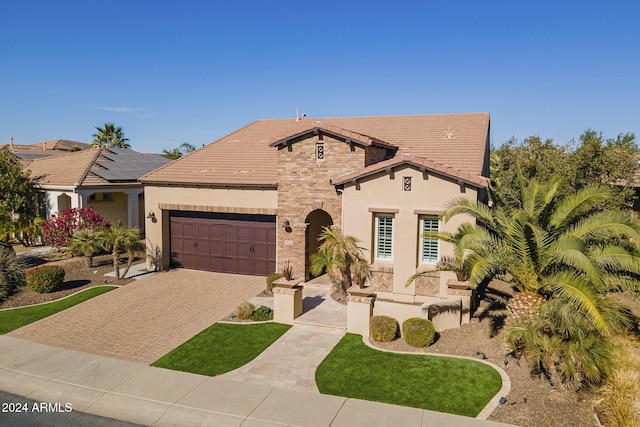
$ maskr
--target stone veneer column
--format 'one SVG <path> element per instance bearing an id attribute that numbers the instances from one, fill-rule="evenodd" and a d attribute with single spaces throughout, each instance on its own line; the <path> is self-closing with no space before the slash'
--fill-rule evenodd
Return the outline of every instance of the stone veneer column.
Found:
<path id="1" fill-rule="evenodd" d="M 317 209 L 325 210 L 331 217 L 334 228 L 340 229 L 342 225 L 342 202 L 341 195 L 331 183 L 331 179 L 341 175 L 365 167 L 365 152 L 363 148 L 333 138 L 322 133 L 307 135 L 291 142 L 289 146 L 283 145 L 278 148 L 278 209 L 277 224 L 279 228 L 277 246 L 278 272 L 288 260 L 291 264 L 297 277 L 305 277 L 306 226 L 305 221 L 310 213 Z M 316 144 L 324 144 L 324 159 L 316 159 Z M 290 229 L 281 228 L 286 220 L 290 223 Z"/>

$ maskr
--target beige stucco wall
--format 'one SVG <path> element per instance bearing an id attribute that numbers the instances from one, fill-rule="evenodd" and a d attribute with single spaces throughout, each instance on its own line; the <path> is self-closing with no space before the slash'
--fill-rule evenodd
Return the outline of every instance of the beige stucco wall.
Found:
<path id="1" fill-rule="evenodd" d="M 408 278 L 417 271 L 435 267 L 435 265 L 419 263 L 419 215 L 415 211 L 443 212 L 448 202 L 455 197 L 465 197 L 473 200 L 477 199 L 477 190 L 467 186 L 462 186 L 456 181 L 434 174 L 422 172 L 409 166 L 394 168 L 393 175 L 385 171 L 362 180 L 357 184 L 351 183 L 345 185 L 343 195 L 343 230 L 345 234 L 357 237 L 365 249 L 365 254 L 368 260 L 373 263 L 374 270 L 383 268 L 387 271 L 393 271 L 393 294 L 415 295 L 415 283 L 406 288 L 404 285 Z M 374 239 L 374 217 L 376 209 L 380 212 L 391 212 L 394 217 L 393 228 L 392 260 L 388 261 L 375 260 L 373 255 Z M 460 224 L 471 221 L 470 217 L 456 216 L 446 224 L 440 223 L 440 231 L 455 231 Z M 453 256 L 453 247 L 449 244 L 439 241 L 439 256 Z M 403 191 L 403 179 L 406 175 L 412 178 L 412 191 Z"/>
<path id="2" fill-rule="evenodd" d="M 277 191 L 273 189 L 205 188 L 169 187 L 163 186 L 145 186 L 144 190 L 145 214 L 145 227 L 147 247 L 147 252 L 153 262 L 147 262 L 150 268 L 164 269 L 168 267 L 170 262 L 169 243 L 169 210 L 161 209 L 160 205 L 173 205 L 181 208 L 177 210 L 198 210 L 202 207 L 208 207 L 209 211 L 215 211 L 216 206 L 223 212 L 230 212 L 224 208 L 234 209 L 239 213 L 257 213 L 271 210 L 275 212 L 277 205 Z M 146 217 L 149 212 L 153 212 L 155 216 L 155 221 Z M 276 227 L 276 233 L 280 232 L 279 227 Z"/>
<path id="3" fill-rule="evenodd" d="M 128 198 L 126 194 L 121 192 L 96 191 L 97 200 L 88 202 L 88 206 L 92 207 L 94 212 L 103 217 L 107 221 L 112 224 L 114 224 L 119 221 L 124 225 L 128 227 Z M 102 193 L 110 193 L 111 200 L 100 200 Z"/>

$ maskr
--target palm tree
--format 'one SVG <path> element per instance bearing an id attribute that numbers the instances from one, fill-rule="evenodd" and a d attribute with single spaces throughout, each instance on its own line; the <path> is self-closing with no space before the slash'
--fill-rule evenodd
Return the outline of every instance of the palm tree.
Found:
<path id="1" fill-rule="evenodd" d="M 113 264 L 117 279 L 123 279 L 126 275 L 135 257 L 136 252 L 144 251 L 145 247 L 144 243 L 140 241 L 140 230 L 136 227 L 125 227 L 119 220 L 116 224 L 100 232 L 100 236 L 104 248 L 112 252 Z M 120 274 L 119 262 L 121 253 L 127 253 L 127 263 L 124 271 Z"/>
<path id="2" fill-rule="evenodd" d="M 352 236 L 345 236 L 334 230 L 328 227 L 323 227 L 323 230 L 318 239 L 321 243 L 316 254 L 312 255 L 310 271 L 315 275 L 319 275 L 326 269 L 334 287 L 334 291 L 346 297 L 346 290 L 352 286 L 354 273 L 359 283 L 363 283 L 369 275 L 369 269 L 364 267 L 364 263 L 368 265 L 362 254 L 362 249 L 358 246 L 359 240 Z"/>
<path id="3" fill-rule="evenodd" d="M 130 148 L 129 139 L 124 137 L 124 133 L 122 127 L 115 127 L 115 123 L 105 123 L 103 128 L 96 127 L 97 133 L 93 134 L 93 141 L 92 146 L 97 147 L 107 147 Z"/>
<path id="4" fill-rule="evenodd" d="M 520 184 L 520 197 L 516 206 L 504 206 L 494 188 L 489 189 L 493 203 L 492 207 L 463 198 L 452 201 L 442 218 L 446 221 L 455 215 L 464 214 L 476 219 L 476 224 L 462 224 L 455 233 L 439 233 L 438 237 L 455 245 L 455 259 L 469 275 L 471 285 L 476 286 L 486 279 L 501 275 L 512 283 L 516 294 L 509 300 L 506 337 L 514 352 L 526 354 L 531 365 L 550 374 L 560 372 L 562 380 L 598 382 L 606 373 L 607 360 L 606 337 L 628 326 L 628 313 L 623 307 L 609 298 L 605 293 L 617 289 L 637 289 L 640 275 L 640 257 L 635 243 L 640 236 L 640 224 L 630 213 L 603 211 L 599 209 L 612 194 L 608 188 L 595 185 L 584 188 L 572 196 L 563 199 L 559 197 L 560 182 L 553 181 L 545 185 L 533 181 L 528 185 Z M 580 358 L 575 351 L 587 348 L 586 344 L 577 349 L 576 343 L 591 342 L 592 351 Z M 593 363 L 600 375 L 585 373 L 588 363 Z M 573 357 L 573 366 L 565 363 Z M 554 345 L 557 351 L 548 352 Z M 584 356 L 599 358 L 595 361 Z"/>
<path id="5" fill-rule="evenodd" d="M 101 242 L 97 233 L 90 230 L 78 230 L 69 241 L 67 246 L 68 250 L 77 255 L 81 255 L 85 257 L 88 268 L 93 268 L 93 258 L 102 248 Z"/>

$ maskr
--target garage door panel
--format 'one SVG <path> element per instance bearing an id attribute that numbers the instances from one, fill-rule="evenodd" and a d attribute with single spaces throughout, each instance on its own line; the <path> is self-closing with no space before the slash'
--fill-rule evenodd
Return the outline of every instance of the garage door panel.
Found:
<path id="1" fill-rule="evenodd" d="M 266 215 L 254 215 L 193 212 L 175 212 L 170 212 L 170 239 L 172 255 L 172 265 L 211 271 L 259 275 L 268 275 L 275 270 L 276 242 L 275 217 Z"/>

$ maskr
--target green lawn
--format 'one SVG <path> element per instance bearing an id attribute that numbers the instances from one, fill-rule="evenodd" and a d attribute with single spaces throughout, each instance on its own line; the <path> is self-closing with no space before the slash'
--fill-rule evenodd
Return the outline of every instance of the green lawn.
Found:
<path id="1" fill-rule="evenodd" d="M 292 326 L 275 323 L 267 323 L 240 325 L 216 323 L 153 363 L 152 366 L 193 373 L 211 376 L 219 375 L 236 369 L 251 361 L 287 331 Z"/>
<path id="2" fill-rule="evenodd" d="M 316 372 L 316 383 L 321 393 L 387 403 L 467 416 L 475 417 L 501 388 L 501 378 L 499 373 L 488 365 L 471 360 L 423 355 L 396 354 L 371 349 L 362 342 L 362 336 L 347 334 L 320 365 Z"/>
<path id="3" fill-rule="evenodd" d="M 113 286 L 101 286 L 90 288 L 66 298 L 48 303 L 34 306 L 18 308 L 8 310 L 0 311 L 0 334 L 4 334 L 73 306 L 103 293 L 117 288 Z"/>

